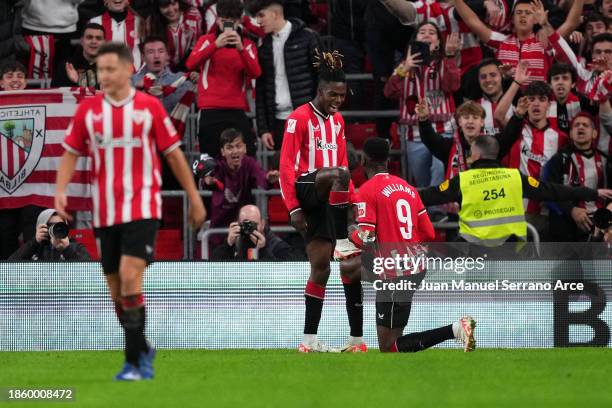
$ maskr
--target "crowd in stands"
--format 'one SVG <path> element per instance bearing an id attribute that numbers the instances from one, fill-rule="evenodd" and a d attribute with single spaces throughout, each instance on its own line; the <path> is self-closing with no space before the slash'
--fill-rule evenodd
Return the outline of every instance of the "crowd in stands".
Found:
<path id="1" fill-rule="evenodd" d="M 292 248 L 279 242 L 257 209 L 251 189 L 278 188 L 277 163 L 287 117 L 297 107 L 313 99 L 317 89 L 317 75 L 313 66 L 315 49 L 339 49 L 347 74 L 371 73 L 373 81 L 349 80 L 350 93 L 344 108 L 371 112 L 369 119 L 345 117 L 346 123 L 372 123 L 373 134 L 389 139 L 401 153 L 409 182 L 419 187 L 433 186 L 469 168 L 470 143 L 481 134 L 495 135 L 500 144 L 500 161 L 534 178 L 594 188 L 612 187 L 612 138 L 612 107 L 609 100 L 612 82 L 612 0 L 243 0 L 7 0 L 0 2 L 0 88 L 8 92 L 26 88 L 28 80 L 49 80 L 52 87 L 85 87 L 99 89 L 95 60 L 98 47 L 107 40 L 126 43 L 134 56 L 134 87 L 159 97 L 167 111 L 177 117 L 194 103 L 198 114 L 196 150 L 217 160 L 214 172 L 200 180 L 200 188 L 213 191 L 210 201 L 210 227 L 229 227 L 229 235 L 216 237 L 216 258 L 234 258 L 238 224 L 249 219 L 257 225 L 252 243 L 260 249 L 274 241 L 274 247 L 264 257 L 283 258 Z M 595 239 L 592 212 L 609 204 L 604 202 L 543 203 L 525 202 L 528 221 L 536 227 L 542 240 L 582 241 Z M 42 207 L 0 210 L 3 260 L 17 249 L 17 235 L 26 243 L 36 242 L 36 218 Z M 456 220 L 455 206 L 435 210 L 443 219 Z M 165 189 L 178 185 L 164 172 Z M 398 116 L 376 115 L 376 111 L 399 111 Z M 260 150 L 277 156 L 264 160 Z M 349 143 L 353 137 L 349 125 L 345 131 Z M 360 167 L 352 150 L 352 167 Z M 355 185 L 364 177 L 353 172 Z"/>

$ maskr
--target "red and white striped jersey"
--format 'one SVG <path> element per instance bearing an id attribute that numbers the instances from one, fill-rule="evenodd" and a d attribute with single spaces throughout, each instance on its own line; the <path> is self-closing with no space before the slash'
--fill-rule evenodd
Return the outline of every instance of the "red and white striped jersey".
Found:
<path id="1" fill-rule="evenodd" d="M 321 168 L 341 166 L 349 168 L 346 152 L 345 125 L 341 114 L 326 115 L 320 111 L 310 102 L 299 107 L 291 113 L 286 122 L 281 151 L 280 162 L 280 183 L 281 191 L 286 207 L 290 212 L 300 207 L 296 195 L 295 182 L 298 177 L 311 173 Z M 351 181 L 350 190 L 354 189 Z"/>
<path id="2" fill-rule="evenodd" d="M 35 79 L 45 79 L 52 78 L 53 74 L 53 68 L 55 56 L 55 36 L 52 34 L 41 34 L 39 35 L 25 35 L 24 39 L 28 45 L 30 50 L 28 62 L 28 77 Z"/>
<path id="3" fill-rule="evenodd" d="M 604 175 L 606 162 L 606 158 L 596 151 L 590 158 L 577 152 L 572 152 L 571 158 L 574 166 L 570 166 L 569 180 L 576 180 L 580 186 L 588 187 L 596 190 L 604 187 L 605 176 Z M 597 210 L 599 202 L 593 201 L 586 202 L 582 201 L 579 204 L 580 207 L 584 208 L 589 212 L 593 212 Z M 571 174 L 573 170 L 578 174 Z"/>
<path id="4" fill-rule="evenodd" d="M 469 28 L 464 22 L 456 18 L 455 8 L 444 3 L 440 3 L 436 0 L 419 0 L 413 2 L 417 12 L 416 19 L 416 24 L 426 21 L 434 22 L 439 28 L 445 37 L 453 32 L 457 32 L 461 34 L 462 41 L 458 64 L 460 66 L 462 75 L 468 70 L 482 61 L 483 55 L 480 40 Z M 508 12 L 506 2 L 497 0 L 499 4 L 502 15 L 504 15 Z"/>
<path id="5" fill-rule="evenodd" d="M 126 18 L 121 21 L 117 21 L 112 18 L 108 11 L 96 17 L 92 18 L 89 22 L 100 24 L 105 28 L 105 41 L 112 41 L 124 43 L 131 49 L 134 61 L 134 66 L 136 71 L 140 68 L 143 63 L 140 50 L 140 34 L 143 22 L 141 17 L 128 10 Z"/>
<path id="6" fill-rule="evenodd" d="M 129 97 L 119 102 L 113 101 L 103 95 L 84 100 L 78 107 L 73 120 L 68 128 L 64 143 L 65 149 L 79 155 L 91 155 L 93 162 L 92 196 L 94 205 L 94 227 L 105 227 L 145 219 L 161 219 L 161 166 L 159 152 L 167 154 L 180 146 L 181 142 L 175 129 L 165 110 L 157 98 L 133 89 Z"/>
<path id="7" fill-rule="evenodd" d="M 508 167 L 519 169 L 522 173 L 537 179 L 542 178 L 542 171 L 544 166 L 557 151 L 568 143 L 568 137 L 563 133 L 549 126 L 542 129 L 535 128 L 526 121 L 521 132 L 521 137 L 515 142 L 508 155 Z M 544 208 L 538 201 L 532 200 L 526 200 L 524 204 L 527 213 L 534 214 L 538 214 L 543 213 Z"/>
<path id="8" fill-rule="evenodd" d="M 452 93 L 458 90 L 460 86 L 460 72 L 454 60 L 445 58 L 442 63 L 435 62 L 408 74 L 403 78 L 395 74 L 390 77 L 385 86 L 384 92 L 387 98 L 400 98 L 400 128 L 404 137 L 411 141 L 420 141 L 418 120 L 415 109 L 418 98 L 427 99 L 430 111 L 430 119 L 437 133 L 452 133 L 454 128 L 454 119 L 455 105 Z"/>
<path id="9" fill-rule="evenodd" d="M 192 7 L 181 13 L 178 25 L 174 28 L 168 26 L 167 31 L 167 37 L 168 51 L 170 58 L 170 62 L 172 66 L 176 66 L 186 59 L 200 37 L 203 33 L 202 28 L 202 17 L 198 9 Z"/>
<path id="10" fill-rule="evenodd" d="M 565 39 L 556 32 L 548 38 L 555 53 L 555 57 L 558 61 L 567 63 L 573 66 L 577 73 L 576 82 L 576 88 L 578 93 L 593 101 L 606 101 L 610 92 L 610 87 L 602 76 L 590 69 L 586 68 L 581 61 L 575 54 Z"/>
<path id="11" fill-rule="evenodd" d="M 547 73 L 553 62 L 551 49 L 540 42 L 533 34 L 524 41 L 520 41 L 515 34 L 508 35 L 493 31 L 487 45 L 496 50 L 496 58 L 503 64 L 508 64 L 517 67 L 519 60 L 528 62 L 530 77 L 532 81 L 538 80 L 547 82 Z"/>
<path id="12" fill-rule="evenodd" d="M 497 103 L 493 102 L 485 96 L 475 101 L 484 108 L 485 112 L 484 133 L 488 135 L 495 135 L 500 133 L 502 126 L 494 119 L 494 115 Z"/>
<path id="13" fill-rule="evenodd" d="M 580 99 L 572 92 L 570 92 L 566 101 L 565 106 L 567 113 L 567 117 L 559 117 L 559 103 L 555 100 L 551 101 L 547 114 L 547 118 L 551 127 L 555 128 L 567 133 L 571 122 L 582 110 Z"/>

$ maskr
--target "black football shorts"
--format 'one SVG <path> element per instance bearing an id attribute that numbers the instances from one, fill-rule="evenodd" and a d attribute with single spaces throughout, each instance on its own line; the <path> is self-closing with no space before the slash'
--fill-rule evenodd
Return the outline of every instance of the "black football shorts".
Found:
<path id="1" fill-rule="evenodd" d="M 317 171 L 299 177 L 295 182 L 296 194 L 297 198 L 306 218 L 307 228 L 305 238 L 306 244 L 315 239 L 322 239 L 327 240 L 335 244 L 335 226 L 331 207 L 327 201 L 319 198 L 316 191 L 315 182 Z"/>
<path id="2" fill-rule="evenodd" d="M 121 256 L 126 255 L 137 257 L 145 260 L 148 265 L 152 263 L 154 254 L 155 241 L 158 229 L 160 224 L 159 220 L 146 219 L 132 222 L 94 229 L 103 268 L 104 274 L 118 273 Z"/>

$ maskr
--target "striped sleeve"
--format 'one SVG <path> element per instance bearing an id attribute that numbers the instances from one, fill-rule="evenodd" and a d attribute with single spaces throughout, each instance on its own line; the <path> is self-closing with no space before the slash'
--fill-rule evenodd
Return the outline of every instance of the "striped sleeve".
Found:
<path id="1" fill-rule="evenodd" d="M 65 149 L 70 152 L 77 155 L 86 155 L 87 153 L 88 136 L 85 123 L 85 119 L 87 110 L 87 103 L 80 103 L 73 118 L 66 131 L 66 135 L 62 144 Z"/>

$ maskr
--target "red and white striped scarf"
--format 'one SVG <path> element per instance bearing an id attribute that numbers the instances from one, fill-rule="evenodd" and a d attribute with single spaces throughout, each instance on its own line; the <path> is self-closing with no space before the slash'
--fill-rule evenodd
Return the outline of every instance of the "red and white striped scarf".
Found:
<path id="1" fill-rule="evenodd" d="M 571 155 L 571 164 L 569 170 L 568 179 L 572 185 L 577 185 L 594 189 L 604 188 L 605 177 L 604 172 L 604 160 L 599 152 L 596 150 L 590 159 L 579 152 L 573 152 Z M 594 211 L 595 207 L 599 208 L 603 207 L 603 201 L 599 199 L 595 202 L 589 203 L 580 200 L 578 206 L 586 209 L 590 211 Z M 594 175 L 596 179 L 596 183 L 592 183 Z"/>
<path id="2" fill-rule="evenodd" d="M 27 42 L 30 48 L 30 52 L 28 66 L 28 77 L 35 79 L 47 79 L 52 78 L 53 72 L 53 64 L 55 53 L 55 36 L 52 34 L 44 34 L 42 35 L 28 35 L 24 36 L 25 41 Z"/>
<path id="3" fill-rule="evenodd" d="M 459 134 L 459 130 L 455 130 L 453 137 L 453 146 L 452 144 L 447 164 L 446 175 L 446 179 L 450 179 L 455 176 L 464 171 L 468 170 L 468 166 L 466 160 L 465 153 L 460 138 L 463 137 Z"/>
<path id="4" fill-rule="evenodd" d="M 168 26 L 166 33 L 168 49 L 171 65 L 175 66 L 179 64 L 182 60 L 187 58 L 188 54 L 202 34 L 201 26 L 202 22 L 201 16 L 198 10 L 192 8 L 181 14 L 178 25 L 175 30 Z"/>
<path id="5" fill-rule="evenodd" d="M 192 90 L 188 90 L 181 98 L 177 104 L 169 114 L 170 117 L 177 131 L 182 137 L 185 131 L 187 118 L 190 109 L 195 99 L 195 92 Z M 143 91 L 159 98 L 165 97 L 173 93 L 187 80 L 189 80 L 190 73 L 186 73 L 181 76 L 170 85 L 156 85 L 155 82 L 157 78 L 153 73 L 148 73 L 144 75 L 143 86 Z"/>

